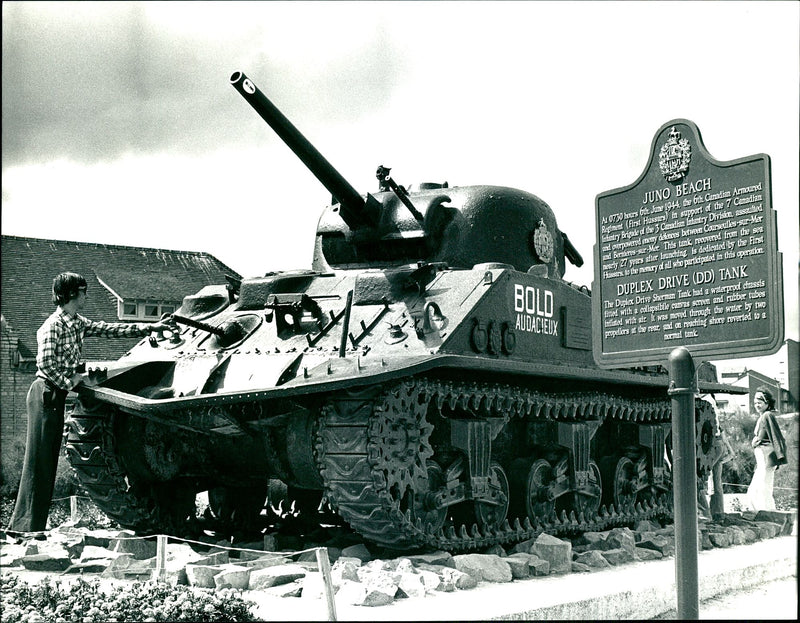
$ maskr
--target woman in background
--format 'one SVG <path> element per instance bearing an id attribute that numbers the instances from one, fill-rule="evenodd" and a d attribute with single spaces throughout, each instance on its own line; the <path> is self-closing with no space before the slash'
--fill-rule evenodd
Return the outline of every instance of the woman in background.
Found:
<path id="1" fill-rule="evenodd" d="M 774 412 L 775 398 L 767 387 L 761 386 L 755 391 L 754 406 L 758 416 L 752 442 L 756 460 L 756 468 L 750 485 L 747 492 L 749 501 L 754 510 L 776 510 L 773 494 L 774 473 L 778 466 L 787 463 L 785 440 L 776 421 Z"/>

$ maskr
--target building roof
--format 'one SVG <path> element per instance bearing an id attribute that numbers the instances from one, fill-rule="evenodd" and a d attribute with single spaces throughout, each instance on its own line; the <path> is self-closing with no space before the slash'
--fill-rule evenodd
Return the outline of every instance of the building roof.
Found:
<path id="1" fill-rule="evenodd" d="M 25 357 L 36 357 L 36 330 L 55 309 L 52 300 L 52 282 L 55 275 L 67 271 L 76 272 L 86 277 L 89 295 L 83 314 L 93 320 L 117 321 L 116 312 L 118 299 L 148 299 L 164 302 L 179 302 L 186 296 L 195 293 L 207 285 L 226 283 L 225 275 L 240 279 L 240 275 L 208 253 L 31 238 L 2 235 L 0 310 L 9 327 L 18 333 L 20 353 Z M 84 345 L 85 359 L 117 359 L 120 355 L 121 341 L 126 341 L 122 352 L 136 343 L 138 339 L 90 339 Z"/>

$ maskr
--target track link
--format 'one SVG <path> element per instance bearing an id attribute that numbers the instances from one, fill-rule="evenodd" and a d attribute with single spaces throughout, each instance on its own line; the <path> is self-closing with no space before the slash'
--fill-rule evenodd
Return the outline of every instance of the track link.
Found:
<path id="1" fill-rule="evenodd" d="M 429 403 L 434 400 L 438 406 L 480 408 L 502 412 L 507 417 L 530 417 L 554 419 L 587 419 L 610 418 L 637 422 L 669 421 L 670 403 L 665 399 L 630 400 L 602 394 L 560 395 L 525 390 L 517 387 L 491 384 L 472 384 L 421 379 L 401 383 L 376 398 L 343 396 L 332 397 L 323 409 L 316 447 L 319 466 L 329 502 L 354 529 L 371 541 L 391 549 L 435 548 L 450 551 L 480 550 L 497 544 L 508 545 L 534 538 L 544 532 L 560 536 L 589 531 L 599 531 L 657 516 L 672 517 L 671 498 L 667 495 L 626 508 L 602 507 L 591 517 L 563 512 L 532 524 L 527 517 L 493 528 L 461 525 L 433 531 L 408 509 L 403 510 L 402 501 L 407 489 L 417 486 L 425 459 L 434 453 L 428 442 L 424 417 Z M 401 452 L 385 447 L 387 423 L 399 417 L 420 422 L 424 432 Z M 393 463 L 387 456 L 399 457 Z"/>
<path id="2" fill-rule="evenodd" d="M 170 512 L 174 506 L 165 499 L 159 500 L 151 487 L 144 487 L 137 491 L 130 483 L 126 473 L 119 461 L 116 451 L 114 424 L 116 414 L 114 409 L 108 405 L 100 405 L 95 409 L 88 409 L 79 398 L 65 423 L 65 453 L 80 483 L 95 503 L 104 513 L 124 527 L 134 529 L 141 534 L 149 534 L 166 531 L 172 534 L 183 534 L 187 528 L 185 519 Z"/>

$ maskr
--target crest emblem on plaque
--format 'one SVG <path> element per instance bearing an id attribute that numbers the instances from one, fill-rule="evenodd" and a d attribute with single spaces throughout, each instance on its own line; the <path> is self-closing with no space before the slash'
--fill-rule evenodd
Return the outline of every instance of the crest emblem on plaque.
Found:
<path id="1" fill-rule="evenodd" d="M 534 249 L 537 255 L 543 262 L 548 263 L 552 259 L 554 246 L 553 239 L 542 217 L 533 234 L 533 243 Z"/>
<path id="2" fill-rule="evenodd" d="M 687 139 L 681 139 L 681 134 L 673 126 L 670 131 L 668 139 L 662 147 L 659 153 L 659 167 L 666 180 L 671 182 L 679 180 L 685 176 L 688 171 L 691 158 L 691 148 Z"/>

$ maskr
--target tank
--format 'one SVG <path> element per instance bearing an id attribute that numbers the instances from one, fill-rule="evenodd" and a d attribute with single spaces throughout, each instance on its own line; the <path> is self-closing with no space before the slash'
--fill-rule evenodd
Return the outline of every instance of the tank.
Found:
<path id="1" fill-rule="evenodd" d="M 91 362 L 65 429 L 67 456 L 85 490 L 106 514 L 137 533 L 183 533 L 195 528 L 195 494 L 207 491 L 212 525 L 229 531 L 257 523 L 275 490 L 308 517 L 345 522 L 369 542 L 395 551 L 430 548 L 467 552 L 526 540 L 541 533 L 564 534 L 605 529 L 672 513 L 670 454 L 671 408 L 667 375 L 661 367 L 607 370 L 597 367 L 592 356 L 591 292 L 564 279 L 565 262 L 583 263 L 547 203 L 529 192 L 500 186 L 452 186 L 426 182 L 410 190 L 396 183 L 386 166 L 377 167 L 377 192 L 359 194 L 242 72 L 232 74 L 230 83 L 296 154 L 334 198 L 318 220 L 311 269 L 276 272 L 206 288 L 187 298 L 170 318 L 174 329 L 146 338 L 117 361 Z M 698 474 L 704 475 L 716 456 L 714 407 L 696 400 Z M 703 392 L 740 392 L 713 380 L 699 382 Z"/>

